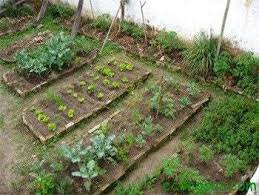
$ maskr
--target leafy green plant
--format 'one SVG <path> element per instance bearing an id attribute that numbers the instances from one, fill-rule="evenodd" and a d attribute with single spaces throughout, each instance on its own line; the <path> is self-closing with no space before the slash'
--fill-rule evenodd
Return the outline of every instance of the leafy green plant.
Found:
<path id="1" fill-rule="evenodd" d="M 73 40 L 70 36 L 66 36 L 62 31 L 61 33 L 55 36 L 50 39 L 44 44 L 40 46 L 36 49 L 32 51 L 23 50 L 15 54 L 15 58 L 17 66 L 17 70 L 24 73 L 29 74 L 44 75 L 48 73 L 53 70 L 60 71 L 66 68 L 73 59 L 75 55 L 71 47 L 73 42 Z"/>
<path id="2" fill-rule="evenodd" d="M 115 140 L 115 135 L 113 135 L 106 137 L 103 133 L 95 135 L 93 138 L 89 139 L 91 140 L 91 146 L 90 150 L 97 158 L 98 159 L 104 159 L 108 160 L 113 161 L 113 158 L 116 156 L 117 150 L 113 143 L 114 138 Z"/>
<path id="3" fill-rule="evenodd" d="M 99 99 L 103 99 L 104 95 L 104 93 L 102 92 L 98 92 L 97 97 Z"/>
<path id="4" fill-rule="evenodd" d="M 93 160 L 89 160 L 88 162 L 80 165 L 79 171 L 72 172 L 72 175 L 76 177 L 80 177 L 84 179 L 85 179 L 84 184 L 85 189 L 88 191 L 90 191 L 92 183 L 92 179 L 98 176 L 103 174 L 105 172 L 99 167 L 97 162 Z"/>
<path id="5" fill-rule="evenodd" d="M 192 104 L 190 98 L 186 96 L 184 96 L 180 98 L 179 101 L 180 105 L 183 107 L 184 107 L 188 106 Z"/>
<path id="6" fill-rule="evenodd" d="M 90 84 L 89 86 L 88 84 L 87 91 L 90 95 L 91 94 L 95 93 L 97 89 L 96 85 L 94 84 Z"/>
<path id="7" fill-rule="evenodd" d="M 120 71 L 124 72 L 125 71 L 132 71 L 134 69 L 134 65 L 129 63 L 120 63 L 116 65 L 118 66 L 116 67 L 118 67 Z"/>
<path id="8" fill-rule="evenodd" d="M 97 71 L 104 76 L 110 77 L 114 77 L 115 74 L 111 68 L 107 66 L 103 65 L 104 66 L 99 66 L 97 67 Z"/>
<path id="9" fill-rule="evenodd" d="M 73 118 L 75 115 L 75 110 L 73 109 L 69 109 L 67 115 L 69 118 Z"/>
<path id="10" fill-rule="evenodd" d="M 135 124 L 140 124 L 140 123 L 142 120 L 142 116 L 140 110 L 138 108 L 134 108 L 132 112 L 132 119 Z"/>
<path id="11" fill-rule="evenodd" d="M 135 141 L 138 147 L 139 146 L 141 149 L 146 143 L 146 141 L 143 135 L 139 134 L 135 139 Z"/>
<path id="12" fill-rule="evenodd" d="M 129 79 L 125 76 L 121 78 L 121 81 L 124 83 L 128 83 L 129 81 Z"/>
<path id="13" fill-rule="evenodd" d="M 124 20 L 121 24 L 122 32 L 123 32 L 131 36 L 136 39 L 140 39 L 144 37 L 144 32 L 143 28 L 142 28 L 135 24 L 131 22 L 125 21 Z"/>
<path id="14" fill-rule="evenodd" d="M 225 167 L 225 173 L 227 177 L 232 177 L 234 173 L 236 173 L 240 171 L 244 170 L 244 169 L 246 166 L 245 162 L 239 159 L 238 158 L 237 156 L 229 154 L 230 155 L 226 155 L 220 160 L 220 164 Z"/>
<path id="15" fill-rule="evenodd" d="M 73 16 L 75 11 L 72 9 L 70 5 L 62 3 L 59 2 L 59 3 L 52 4 L 48 6 L 47 12 L 46 14 L 47 16 L 51 16 L 53 18 L 58 18 L 69 19 Z"/>
<path id="16" fill-rule="evenodd" d="M 117 151 L 116 158 L 118 161 L 127 162 L 128 162 L 129 158 L 128 155 L 128 151 L 123 147 L 117 147 Z"/>
<path id="17" fill-rule="evenodd" d="M 210 144 L 215 152 L 220 153 L 237 155 L 240 159 L 248 163 L 254 162 L 259 156 L 258 152 L 256 152 L 259 145 L 257 141 L 254 141 L 259 139 L 259 134 L 258 129 L 259 123 L 258 119 L 259 111 L 259 106 L 258 104 L 241 97 L 237 98 L 236 96 L 230 96 L 228 97 L 219 99 L 210 105 L 206 111 L 200 124 L 194 134 L 195 139 L 203 143 L 210 143 Z"/>
<path id="18" fill-rule="evenodd" d="M 158 132 L 162 132 L 163 130 L 162 126 L 158 125 L 160 124 L 155 125 L 153 124 L 153 120 L 151 116 L 147 117 L 146 117 L 143 122 L 142 121 L 141 127 L 143 130 L 142 134 L 143 133 L 145 135 L 151 136 L 153 133 Z"/>
<path id="19" fill-rule="evenodd" d="M 81 103 L 84 103 L 85 102 L 85 98 L 81 96 L 82 97 L 78 97 L 78 101 Z"/>
<path id="20" fill-rule="evenodd" d="M 185 59 L 188 63 L 193 73 L 194 74 L 201 75 L 206 79 L 208 76 L 212 71 L 214 63 L 216 51 L 217 43 L 216 39 L 206 36 L 205 33 L 201 33 L 200 35 L 196 36 L 196 37 L 192 45 L 189 47 L 187 49 L 184 53 L 184 57 Z"/>
<path id="21" fill-rule="evenodd" d="M 169 158 L 162 161 L 162 170 L 165 175 L 169 177 L 173 176 L 174 175 L 178 172 L 180 167 L 181 167 L 181 161 L 178 155 L 176 154 L 175 154 Z"/>
<path id="22" fill-rule="evenodd" d="M 55 123 L 49 123 L 48 126 L 48 130 L 51 131 L 56 131 L 57 127 L 57 124 Z"/>
<path id="23" fill-rule="evenodd" d="M 233 74 L 236 78 L 238 82 L 237 83 L 238 86 L 246 92 L 244 93 L 250 94 L 248 95 L 253 95 L 257 93 L 258 76 L 259 66 L 259 58 L 254 57 L 252 52 L 247 52 L 245 53 L 244 53 L 235 57 L 234 61 L 236 65 L 234 69 L 233 70 Z"/>
<path id="24" fill-rule="evenodd" d="M 197 87 L 195 83 L 192 82 L 188 84 L 187 87 L 187 91 L 190 95 L 194 97 L 198 95 L 200 92 L 199 88 Z"/>
<path id="25" fill-rule="evenodd" d="M 93 27 L 101 30 L 104 31 L 108 30 L 112 22 L 112 20 L 110 16 L 106 14 L 99 16 L 92 22 L 91 26 Z"/>
<path id="26" fill-rule="evenodd" d="M 33 15 L 35 14 L 35 12 L 32 7 L 28 4 L 26 3 L 19 5 L 16 4 L 12 1 L 6 1 L 2 7 L 0 8 L 7 10 L 1 15 L 4 17 L 17 17 Z"/>
<path id="27" fill-rule="evenodd" d="M 212 160 L 213 156 L 214 155 L 212 150 L 210 150 L 212 149 L 204 145 L 202 145 L 199 149 L 199 154 L 200 160 L 207 163 L 208 162 Z"/>
<path id="28" fill-rule="evenodd" d="M 164 30 L 158 34 L 154 40 L 152 40 L 153 45 L 158 46 L 160 46 L 164 52 L 169 53 L 175 50 L 183 50 L 185 47 L 183 43 L 178 37 L 176 32 L 170 31 L 172 32 L 168 32 Z"/>
<path id="29" fill-rule="evenodd" d="M 222 52 L 218 58 L 217 60 L 216 58 L 214 65 L 213 70 L 216 75 L 218 78 L 222 78 L 227 75 L 230 75 L 232 72 L 232 70 L 230 66 L 231 64 L 231 57 L 229 53 L 225 51 L 223 52 Z"/>
<path id="30" fill-rule="evenodd" d="M 55 182 L 53 174 L 49 173 L 45 171 L 41 171 L 41 172 L 37 174 L 35 179 L 34 179 L 32 183 L 32 187 L 36 194 L 43 195 L 48 195 L 53 193 L 55 188 Z"/>
<path id="31" fill-rule="evenodd" d="M 121 82 L 119 81 L 113 81 L 111 87 L 113 89 L 119 89 L 121 85 Z"/>

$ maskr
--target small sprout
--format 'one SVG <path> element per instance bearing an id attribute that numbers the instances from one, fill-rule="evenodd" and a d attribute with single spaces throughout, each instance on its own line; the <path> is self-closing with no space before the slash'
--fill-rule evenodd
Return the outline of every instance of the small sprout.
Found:
<path id="1" fill-rule="evenodd" d="M 121 84 L 119 81 L 113 81 L 112 83 L 112 87 L 113 89 L 117 89 L 120 88 Z"/>
<path id="2" fill-rule="evenodd" d="M 100 99 L 102 99 L 104 97 L 104 93 L 100 92 L 97 94 L 97 98 Z"/>
<path id="3" fill-rule="evenodd" d="M 85 86 L 86 84 L 86 82 L 84 81 L 80 81 L 80 86 Z"/>
<path id="4" fill-rule="evenodd" d="M 59 111 L 65 111 L 67 108 L 67 106 L 65 105 L 60 105 L 58 108 Z"/>
<path id="5" fill-rule="evenodd" d="M 103 82 L 104 85 L 109 86 L 112 84 L 112 81 L 108 79 L 104 79 Z"/>
<path id="6" fill-rule="evenodd" d="M 95 81 L 99 80 L 100 77 L 98 75 L 94 77 L 93 80 Z"/>
<path id="7" fill-rule="evenodd" d="M 156 132 L 161 133 L 162 133 L 164 129 L 163 128 L 161 125 L 157 124 L 155 128 L 156 130 Z"/>
<path id="8" fill-rule="evenodd" d="M 107 66 L 99 66 L 98 68 L 97 66 L 97 71 L 104 76 L 110 77 L 114 77 L 115 74 L 111 68 Z"/>
<path id="9" fill-rule="evenodd" d="M 83 97 L 79 97 L 78 100 L 81 104 L 82 103 L 85 101 L 85 98 Z"/>
<path id="10" fill-rule="evenodd" d="M 127 77 L 125 76 L 123 77 L 122 77 L 121 81 L 124 83 L 128 83 L 129 81 Z"/>
<path id="11" fill-rule="evenodd" d="M 48 130 L 51 131 L 55 131 L 57 129 L 57 125 L 54 123 L 49 123 L 48 126 Z"/>
<path id="12" fill-rule="evenodd" d="M 123 64 L 119 64 L 117 65 L 121 72 L 122 70 L 122 72 L 125 71 L 132 71 L 134 69 L 134 65 L 133 64 L 125 63 L 121 63 Z"/>
<path id="13" fill-rule="evenodd" d="M 188 84 L 188 86 L 187 90 L 190 95 L 194 97 L 197 96 L 200 92 L 200 91 L 196 85 L 194 84 L 196 83 L 191 82 L 193 83 Z"/>
<path id="14" fill-rule="evenodd" d="M 93 94 L 96 90 L 96 88 L 97 88 L 95 84 L 90 84 L 87 88 L 87 90 L 89 94 Z"/>
<path id="15" fill-rule="evenodd" d="M 136 144 L 140 147 L 142 148 L 146 142 L 143 135 L 139 134 L 141 135 L 138 135 L 135 139 Z"/>
<path id="16" fill-rule="evenodd" d="M 73 97 L 77 98 L 78 96 L 78 94 L 77 93 L 73 93 Z"/>
<path id="17" fill-rule="evenodd" d="M 42 113 L 37 116 L 38 121 L 45 123 L 48 123 L 50 119 L 51 118 L 45 115 L 47 114 Z"/>
<path id="18" fill-rule="evenodd" d="M 183 107 L 188 106 L 192 104 L 190 99 L 188 98 L 190 97 L 185 96 L 183 98 L 182 96 L 179 100 L 179 102 Z"/>
<path id="19" fill-rule="evenodd" d="M 36 112 L 37 108 L 33 106 L 30 110 L 32 112 Z"/>
<path id="20" fill-rule="evenodd" d="M 67 116 L 70 118 L 73 118 L 75 114 L 75 111 L 73 109 L 69 109 L 68 114 L 67 112 Z"/>

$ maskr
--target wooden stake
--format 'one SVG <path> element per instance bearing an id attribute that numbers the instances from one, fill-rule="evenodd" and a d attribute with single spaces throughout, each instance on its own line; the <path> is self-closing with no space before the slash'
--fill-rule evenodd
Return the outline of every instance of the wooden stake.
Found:
<path id="1" fill-rule="evenodd" d="M 110 34 L 113 26 L 119 14 L 119 12 L 121 8 L 121 7 L 120 5 L 115 16 L 111 24 L 108 32 L 106 36 L 101 49 L 99 53 L 100 54 L 101 54 L 108 40 Z"/>
<path id="2" fill-rule="evenodd" d="M 74 37 L 76 36 L 80 25 L 81 14 L 83 6 L 84 0 L 79 0 L 77 10 L 75 15 L 75 19 L 72 29 L 72 33 L 70 34 Z"/>
<path id="3" fill-rule="evenodd" d="M 217 59 L 220 53 L 221 46 L 223 38 L 224 31 L 226 23 L 227 18 L 230 5 L 231 0 L 227 0 L 227 4 L 225 10 L 224 17 L 223 15 L 223 20 L 221 28 L 221 32 L 218 42 L 216 57 Z"/>
<path id="4" fill-rule="evenodd" d="M 38 23 L 44 16 L 48 6 L 49 1 L 47 0 L 43 0 L 43 2 L 39 13 L 36 19 L 36 23 Z"/>
<path id="5" fill-rule="evenodd" d="M 141 10 L 142 18 L 143 25 L 145 38 L 145 45 L 147 46 L 148 45 L 147 34 L 146 26 L 144 14 L 143 7 L 145 6 L 146 2 L 146 0 L 143 4 L 141 1 L 142 0 L 139 1 Z"/>
<path id="6" fill-rule="evenodd" d="M 123 22 L 125 19 L 125 6 L 127 2 L 127 0 L 122 0 L 120 1 L 121 11 L 121 15 L 119 27 L 118 33 L 121 32 L 121 26 Z"/>

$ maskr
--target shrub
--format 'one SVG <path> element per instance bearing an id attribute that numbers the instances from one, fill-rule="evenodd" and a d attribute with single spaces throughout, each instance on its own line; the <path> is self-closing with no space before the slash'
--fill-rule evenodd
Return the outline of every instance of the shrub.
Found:
<path id="1" fill-rule="evenodd" d="M 71 37 L 65 35 L 62 31 L 61 33 L 53 37 L 49 40 L 43 45 L 38 47 L 37 49 L 31 52 L 24 50 L 20 52 L 16 53 L 15 58 L 17 65 L 17 70 L 29 74 L 43 75 L 50 72 L 52 70 L 58 70 L 58 71 L 62 70 L 69 65 L 69 64 L 73 59 L 75 55 L 71 48 L 73 42 Z"/>
<path id="2" fill-rule="evenodd" d="M 123 32 L 131 36 L 136 39 L 140 39 L 144 37 L 144 32 L 143 28 L 142 28 L 135 24 L 131 22 L 125 21 L 123 21 L 121 25 L 122 31 Z"/>
<path id="3" fill-rule="evenodd" d="M 7 9 L 6 10 L 3 14 L 3 17 L 19 17 L 23 16 L 34 15 L 35 13 L 35 12 L 31 6 L 29 4 L 25 3 L 20 5 L 16 5 L 13 1 L 6 1 L 6 2 L 2 7 L 3 9 Z"/>
<path id="4" fill-rule="evenodd" d="M 204 145 L 200 147 L 199 152 L 200 158 L 202 161 L 207 163 L 208 162 L 211 160 L 212 160 L 213 156 L 213 151 L 208 147 Z"/>
<path id="5" fill-rule="evenodd" d="M 240 171 L 244 170 L 245 166 L 246 166 L 245 162 L 237 158 L 239 157 L 236 156 L 231 154 L 227 154 L 229 155 L 225 155 L 220 161 L 220 163 L 225 169 L 225 173 L 227 177 L 232 177 L 234 173 L 236 173 Z"/>
<path id="6" fill-rule="evenodd" d="M 170 32 L 165 31 L 161 31 L 156 37 L 153 41 L 152 41 L 155 46 L 160 46 L 164 52 L 169 53 L 174 51 L 175 50 L 182 50 L 184 49 L 184 45 L 182 41 L 178 38 L 177 33 L 172 31 Z"/>
<path id="7" fill-rule="evenodd" d="M 53 18 L 62 18 L 67 19 L 71 18 L 74 14 L 75 11 L 72 9 L 70 5 L 62 3 L 55 3 L 57 4 L 52 4 L 48 6 L 47 12 L 46 15 L 51 16 Z"/>
<path id="8" fill-rule="evenodd" d="M 218 78 L 222 78 L 227 75 L 230 75 L 232 71 L 230 66 L 231 64 L 231 57 L 229 53 L 227 52 L 222 52 L 220 56 L 215 61 L 213 69 L 214 72 Z"/>
<path id="9" fill-rule="evenodd" d="M 48 195 L 53 193 L 55 188 L 55 180 L 54 175 L 45 171 L 42 171 L 38 173 L 32 183 L 32 188 L 35 192 L 37 194 L 44 195 Z"/>
<path id="10" fill-rule="evenodd" d="M 180 167 L 181 167 L 181 161 L 180 157 L 176 154 L 174 154 L 174 155 L 167 159 L 162 161 L 162 170 L 165 175 L 169 177 L 173 176 L 174 175 L 178 172 Z"/>
<path id="11" fill-rule="evenodd" d="M 233 154 L 238 156 L 242 160 L 249 163 L 253 162 L 259 158 L 259 153 L 255 151 L 259 148 L 259 133 L 258 129 L 259 123 L 258 119 L 259 111 L 259 104 L 240 97 L 238 98 L 235 96 L 232 96 L 224 98 L 219 99 L 213 103 L 209 106 L 205 113 L 202 121 L 197 129 L 194 133 L 195 139 L 203 143 L 209 143 L 216 152 L 221 153 Z"/>
<path id="12" fill-rule="evenodd" d="M 236 65 L 234 69 L 233 70 L 233 75 L 237 78 L 238 82 L 237 85 L 247 93 L 251 95 L 254 95 L 257 91 L 258 78 L 259 66 L 259 58 L 254 57 L 252 52 L 247 52 L 237 56 L 234 60 L 234 61 Z"/>
<path id="13" fill-rule="evenodd" d="M 112 20 L 110 16 L 106 14 L 99 16 L 92 22 L 91 26 L 93 27 L 101 30 L 104 31 L 108 30 L 112 22 Z"/>
<path id="14" fill-rule="evenodd" d="M 185 59 L 188 63 L 194 75 L 195 74 L 201 75 L 205 78 L 207 78 L 208 74 L 212 71 L 216 53 L 216 50 L 217 42 L 215 38 L 211 38 L 207 36 L 203 33 L 199 34 L 201 35 L 196 36 L 196 37 L 192 45 L 189 47 L 187 49 L 184 53 L 184 57 Z"/>

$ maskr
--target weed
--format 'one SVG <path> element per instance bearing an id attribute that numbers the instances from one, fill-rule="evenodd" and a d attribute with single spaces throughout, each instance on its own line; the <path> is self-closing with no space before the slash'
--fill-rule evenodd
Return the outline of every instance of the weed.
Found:
<path id="1" fill-rule="evenodd" d="M 123 21 L 121 25 L 122 29 L 122 33 L 123 32 L 131 36 L 136 39 L 140 39 L 144 37 L 144 32 L 143 28 L 142 28 L 135 24 L 131 22 L 125 21 Z"/>
<path id="2" fill-rule="evenodd" d="M 229 154 L 230 155 L 226 155 L 220 160 L 220 164 L 223 165 L 225 169 L 225 173 L 227 177 L 232 177 L 234 173 L 241 171 L 243 171 L 246 166 L 245 162 L 239 159 L 237 156 Z"/>
<path id="3" fill-rule="evenodd" d="M 110 16 L 106 14 L 99 16 L 92 22 L 91 26 L 93 27 L 101 30 L 104 31 L 108 30 L 112 22 L 112 20 Z"/>
<path id="4" fill-rule="evenodd" d="M 201 160 L 202 161 L 207 163 L 208 162 L 211 160 L 212 160 L 213 156 L 214 155 L 212 150 L 208 147 L 204 145 L 202 145 L 199 150 L 199 155 L 201 156 L 199 156 Z"/>

